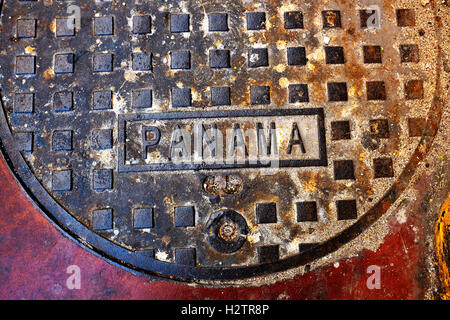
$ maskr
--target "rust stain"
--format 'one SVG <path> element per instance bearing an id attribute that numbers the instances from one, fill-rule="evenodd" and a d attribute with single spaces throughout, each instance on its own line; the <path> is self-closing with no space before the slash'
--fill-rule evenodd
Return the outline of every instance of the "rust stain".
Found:
<path id="1" fill-rule="evenodd" d="M 53 19 L 50 24 L 49 27 L 49 29 L 53 32 L 55 32 L 56 28 L 56 19 Z"/>
<path id="2" fill-rule="evenodd" d="M 36 50 L 35 48 L 31 46 L 27 46 L 25 49 L 26 53 L 31 54 L 36 54 Z"/>
<path id="3" fill-rule="evenodd" d="M 49 68 L 45 70 L 43 75 L 45 80 L 50 80 L 54 78 L 55 76 L 55 74 L 52 68 Z"/>

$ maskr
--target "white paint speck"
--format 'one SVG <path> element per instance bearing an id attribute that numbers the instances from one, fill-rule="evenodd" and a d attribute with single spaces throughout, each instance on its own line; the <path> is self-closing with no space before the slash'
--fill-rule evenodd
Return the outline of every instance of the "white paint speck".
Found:
<path id="1" fill-rule="evenodd" d="M 253 63 L 259 60 L 259 54 L 255 53 L 253 53 L 252 55 L 251 53 L 250 60 L 252 63 Z"/>
<path id="2" fill-rule="evenodd" d="M 169 260 L 168 258 L 168 254 L 166 252 L 158 250 L 155 255 L 156 259 L 163 261 L 167 261 Z"/>
<path id="3" fill-rule="evenodd" d="M 407 217 L 405 213 L 405 209 L 403 209 L 399 211 L 396 216 L 398 223 L 402 224 L 406 222 L 407 221 Z"/>

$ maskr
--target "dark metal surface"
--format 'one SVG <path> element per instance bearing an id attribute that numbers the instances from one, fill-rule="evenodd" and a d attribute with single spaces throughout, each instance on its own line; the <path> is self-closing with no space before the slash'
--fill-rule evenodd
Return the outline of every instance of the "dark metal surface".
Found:
<path id="1" fill-rule="evenodd" d="M 425 54 L 416 54 L 415 47 L 406 41 L 420 41 L 426 16 L 434 17 L 434 10 L 414 8 L 406 12 L 390 8 L 391 0 L 381 4 L 385 17 L 382 30 L 368 31 L 353 6 L 345 3 L 259 4 L 258 9 L 235 0 L 225 7 L 217 2 L 200 3 L 196 1 L 159 3 L 75 2 L 70 12 L 68 2 L 10 1 L 2 9 L 0 69 L 3 107 L 0 124 L 3 155 L 27 192 L 53 222 L 78 241 L 111 261 L 141 272 L 183 280 L 231 280 L 255 277 L 307 265 L 351 242 L 386 212 L 406 188 L 419 162 L 424 158 L 439 127 L 442 110 L 438 69 L 425 71 L 427 63 L 438 64 L 441 50 L 430 41 L 440 37 L 431 29 Z M 277 163 L 280 168 L 271 168 L 260 159 L 246 158 L 243 163 L 210 164 L 202 160 L 177 163 L 171 157 L 175 128 L 181 126 L 191 133 L 199 125 L 237 133 L 242 129 L 257 128 L 261 122 L 268 138 L 272 122 L 276 123 L 279 150 L 285 150 Z M 205 187 L 205 183 L 229 183 L 230 179 L 239 183 L 230 187 Z M 405 27 L 415 34 L 412 38 L 402 31 Z M 234 135 L 231 144 L 236 149 Z"/>

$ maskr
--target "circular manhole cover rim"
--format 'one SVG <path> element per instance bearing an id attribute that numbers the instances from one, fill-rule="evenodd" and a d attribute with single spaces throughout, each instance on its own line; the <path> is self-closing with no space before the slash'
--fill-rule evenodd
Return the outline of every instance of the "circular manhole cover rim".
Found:
<path id="1" fill-rule="evenodd" d="M 357 221 L 346 229 L 331 238 L 308 249 L 299 254 L 282 259 L 276 262 L 250 266 L 217 268 L 211 267 L 200 267 L 179 265 L 154 259 L 150 259 L 142 252 L 128 250 L 114 243 L 91 230 L 74 217 L 52 198 L 34 175 L 19 151 L 16 149 L 5 113 L 0 111 L 0 146 L 3 158 L 25 192 L 51 222 L 64 233 L 91 251 L 117 265 L 138 272 L 177 280 L 200 281 L 222 281 L 243 279 L 266 275 L 271 273 L 284 271 L 307 264 L 336 250 L 344 244 L 349 242 L 359 235 L 385 213 L 407 187 L 413 175 L 418 164 L 425 156 L 431 148 L 432 142 L 439 127 L 443 109 L 439 99 L 440 83 L 440 47 L 438 44 L 436 67 L 436 95 L 428 114 L 426 131 L 406 166 L 393 184 L 380 200 L 369 210 L 359 217 Z M 0 90 L 0 98 L 4 112 L 6 110 L 2 94 Z M 441 39 L 438 33 L 437 39 Z"/>

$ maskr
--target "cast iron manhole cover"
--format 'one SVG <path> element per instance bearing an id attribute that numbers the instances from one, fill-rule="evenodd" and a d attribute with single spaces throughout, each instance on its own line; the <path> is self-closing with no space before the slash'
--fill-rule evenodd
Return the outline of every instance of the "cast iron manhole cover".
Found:
<path id="1" fill-rule="evenodd" d="M 365 230 L 383 215 L 407 186 L 419 162 L 423 159 L 439 126 L 442 109 L 439 104 L 439 29 L 435 27 L 435 1 L 422 5 L 417 1 L 227 1 L 109 1 L 3 0 L 1 10 L 0 56 L 1 112 L 1 138 L 3 155 L 29 195 L 53 222 L 65 232 L 105 258 L 135 271 L 177 279 L 203 281 L 238 280 L 301 268 L 365 235 Z"/>

